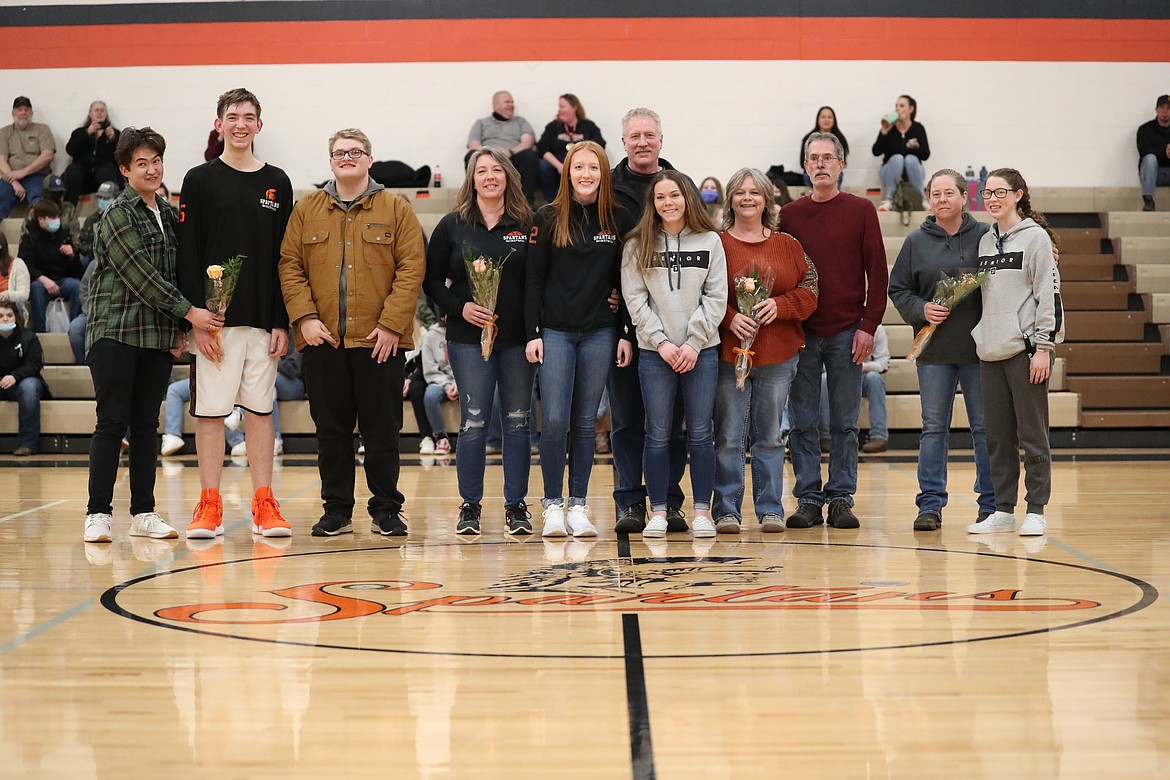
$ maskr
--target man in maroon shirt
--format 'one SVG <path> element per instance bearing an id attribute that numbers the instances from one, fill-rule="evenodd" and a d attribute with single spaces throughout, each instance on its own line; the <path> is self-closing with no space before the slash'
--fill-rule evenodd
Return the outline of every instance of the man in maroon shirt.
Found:
<path id="1" fill-rule="evenodd" d="M 819 273 L 820 285 L 817 311 L 804 323 L 806 342 L 790 394 L 792 425 L 790 444 L 798 508 L 787 520 L 787 528 L 809 528 L 823 523 L 822 507 L 828 502 L 828 524 L 836 528 L 858 528 L 860 523 L 852 510 L 857 481 L 858 431 L 863 363 L 872 352 L 875 331 L 884 315 L 888 277 L 884 246 L 875 208 L 869 201 L 838 190 L 838 179 L 845 165 L 842 143 L 832 134 L 814 133 L 805 141 L 804 164 L 813 186 L 813 193 L 783 207 L 780 228 L 797 238 Z M 827 376 L 830 431 L 820 433 L 818 420 L 822 369 Z M 831 440 L 828 481 L 821 483 L 819 439 L 827 435 Z"/>

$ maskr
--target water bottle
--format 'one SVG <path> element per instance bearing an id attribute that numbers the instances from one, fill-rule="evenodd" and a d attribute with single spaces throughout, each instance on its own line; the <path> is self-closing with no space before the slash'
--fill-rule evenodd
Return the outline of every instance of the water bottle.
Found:
<path id="1" fill-rule="evenodd" d="M 433 178 L 433 187 L 437 189 L 438 188 L 442 188 L 442 176 L 440 166 L 436 165 L 434 169 Z"/>

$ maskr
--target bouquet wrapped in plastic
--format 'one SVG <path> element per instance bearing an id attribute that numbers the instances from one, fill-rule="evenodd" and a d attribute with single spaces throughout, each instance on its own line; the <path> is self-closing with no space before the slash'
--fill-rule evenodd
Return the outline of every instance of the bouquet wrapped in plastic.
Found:
<path id="1" fill-rule="evenodd" d="M 225 261 L 222 265 L 210 265 L 206 270 L 205 298 L 206 308 L 213 313 L 224 315 L 230 303 L 235 289 L 245 256 L 237 255 Z M 222 335 L 221 331 L 215 331 L 214 337 L 217 347 L 217 354 L 222 351 Z M 221 359 L 217 355 L 216 364 L 218 368 L 221 364 Z"/>
<path id="2" fill-rule="evenodd" d="M 464 259 L 470 288 L 475 303 L 494 312 L 490 320 L 481 330 L 481 355 L 486 362 L 491 355 L 498 329 L 495 323 L 497 319 L 495 312 L 502 270 L 505 262 L 514 253 L 514 249 L 502 258 L 492 258 L 481 255 L 476 256 L 471 248 L 464 246 Z"/>
<path id="3" fill-rule="evenodd" d="M 771 296 L 775 276 L 773 268 L 750 263 L 744 274 L 734 279 L 737 307 L 740 313 L 758 323 L 759 319 L 755 307 Z M 734 348 L 735 360 L 734 364 L 737 390 L 744 390 L 746 380 L 753 366 L 754 353 L 751 349 L 755 339 L 755 334 L 741 340 L 740 347 Z"/>
<path id="4" fill-rule="evenodd" d="M 987 271 L 962 273 L 957 277 L 946 277 L 937 284 L 932 300 L 934 304 L 953 310 L 958 303 L 976 290 L 986 281 L 991 273 Z M 914 361 L 922 354 L 932 337 L 938 325 L 928 323 L 915 335 L 907 360 Z"/>

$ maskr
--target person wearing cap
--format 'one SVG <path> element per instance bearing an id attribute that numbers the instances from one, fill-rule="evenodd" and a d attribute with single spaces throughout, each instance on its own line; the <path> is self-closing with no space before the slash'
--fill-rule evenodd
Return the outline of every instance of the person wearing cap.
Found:
<path id="1" fill-rule="evenodd" d="M 1143 211 L 1151 212 L 1155 210 L 1155 188 L 1159 186 L 1170 186 L 1170 95 L 1164 94 L 1156 99 L 1156 117 L 1142 125 L 1137 129 L 1136 140 L 1139 157 L 1139 171 L 1143 200 Z"/>
<path id="2" fill-rule="evenodd" d="M 97 190 L 97 211 L 87 217 L 78 234 L 77 248 L 82 256 L 83 266 L 87 265 L 92 255 L 93 240 L 102 217 L 110 205 L 120 192 L 120 188 L 116 181 L 103 181 Z"/>
<path id="3" fill-rule="evenodd" d="M 73 131 L 66 145 L 66 152 L 73 158 L 64 173 L 65 201 L 76 204 L 82 192 L 92 192 L 103 182 L 109 181 L 122 182 L 113 154 L 121 132 L 110 123 L 107 106 L 104 101 L 94 101 L 90 106 L 87 116 L 82 125 Z"/>
<path id="4" fill-rule="evenodd" d="M 12 112 L 13 123 L 0 129 L 0 220 L 7 218 L 18 201 L 24 200 L 31 205 L 41 199 L 43 192 L 43 179 L 55 154 L 55 143 L 51 130 L 45 125 L 32 122 L 33 111 L 30 99 L 21 95 L 14 100 Z"/>

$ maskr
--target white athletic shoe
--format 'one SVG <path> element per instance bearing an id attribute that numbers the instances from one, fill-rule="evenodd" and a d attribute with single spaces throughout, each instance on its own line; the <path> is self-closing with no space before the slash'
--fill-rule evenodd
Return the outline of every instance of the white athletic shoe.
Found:
<path id="1" fill-rule="evenodd" d="M 567 528 L 569 533 L 575 537 L 593 537 L 597 536 L 597 531 L 594 525 L 590 521 L 587 513 L 589 509 L 584 505 L 574 505 L 569 507 L 567 515 Z"/>
<path id="2" fill-rule="evenodd" d="M 185 445 L 185 443 L 182 437 L 167 433 L 163 434 L 161 446 L 161 455 L 166 456 L 173 455 L 181 451 Z"/>
<path id="3" fill-rule="evenodd" d="M 889 200 L 882 200 L 877 208 L 877 211 L 882 212 L 888 212 L 892 210 L 892 202 Z"/>
<path id="4" fill-rule="evenodd" d="M 982 521 L 967 526 L 966 531 L 971 534 L 1004 533 L 1011 532 L 1015 530 L 1016 521 L 1014 515 L 1006 512 L 997 511 Z"/>
<path id="5" fill-rule="evenodd" d="M 542 515 L 544 519 L 544 524 L 542 532 L 542 537 L 549 538 L 559 538 L 567 536 L 567 531 L 565 521 L 564 509 L 562 505 L 558 504 L 551 504 L 543 510 Z"/>
<path id="6" fill-rule="evenodd" d="M 236 457 L 246 456 L 247 452 L 246 441 L 241 441 L 232 447 L 230 452 L 231 456 Z"/>
<path id="7" fill-rule="evenodd" d="M 172 527 L 156 512 L 148 512 L 132 515 L 129 536 L 146 537 L 157 539 L 169 539 L 178 538 L 178 531 Z"/>
<path id="8" fill-rule="evenodd" d="M 693 538 L 708 538 L 716 536 L 717 530 L 709 515 L 697 514 L 692 518 L 691 525 L 693 534 Z"/>
<path id="9" fill-rule="evenodd" d="M 241 410 L 237 408 L 232 411 L 224 420 L 225 427 L 233 431 L 238 430 L 243 421 L 243 414 Z"/>
<path id="10" fill-rule="evenodd" d="M 274 441 L 274 456 L 279 456 L 283 455 L 284 450 L 283 445 L 283 438 L 275 438 Z"/>
<path id="11" fill-rule="evenodd" d="M 85 542 L 101 542 L 105 543 L 112 542 L 112 533 L 111 529 L 112 519 L 112 515 L 104 513 L 96 513 L 87 515 L 85 521 L 83 538 Z"/>
<path id="12" fill-rule="evenodd" d="M 1045 516 L 1040 514 L 1028 513 L 1018 532 L 1020 536 L 1041 536 L 1045 534 L 1047 526 Z"/>
<path id="13" fill-rule="evenodd" d="M 424 437 L 420 440 L 419 449 L 419 453 L 422 455 L 433 455 L 435 452 L 435 441 L 430 437 Z"/>
<path id="14" fill-rule="evenodd" d="M 654 513 L 647 522 L 642 533 L 643 537 L 656 538 L 661 538 L 665 536 L 668 528 L 668 524 L 665 515 Z"/>

